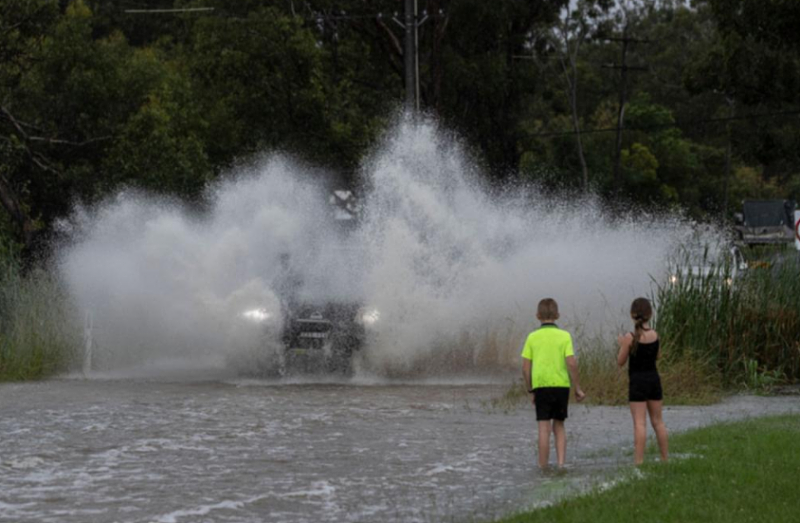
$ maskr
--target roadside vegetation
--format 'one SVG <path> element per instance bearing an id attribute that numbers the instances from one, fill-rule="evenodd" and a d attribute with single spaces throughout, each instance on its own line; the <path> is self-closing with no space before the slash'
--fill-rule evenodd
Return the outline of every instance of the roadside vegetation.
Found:
<path id="1" fill-rule="evenodd" d="M 800 378 L 800 267 L 797 252 L 778 249 L 760 253 L 757 260 L 751 260 L 747 269 L 737 271 L 728 258 L 712 261 L 705 254 L 700 261 L 701 271 L 686 258 L 679 259 L 667 281 L 658 283 L 652 296 L 657 310 L 654 324 L 662 341 L 662 358 L 659 365 L 665 392 L 665 401 L 672 404 L 701 404 L 714 402 L 726 391 L 746 391 L 759 394 L 770 393 L 774 387 L 786 383 L 796 383 Z M 595 403 L 625 404 L 627 395 L 627 379 L 615 366 L 616 344 L 598 342 L 594 350 L 583 351 L 581 366 L 584 388 Z"/>
<path id="2" fill-rule="evenodd" d="M 797 254 L 784 252 L 762 257 L 773 261 L 755 263 L 732 279 L 732 268 L 726 260 L 716 263 L 703 260 L 707 269 L 702 275 L 674 277 L 656 285 L 651 296 L 656 306 L 655 326 L 662 339 L 662 359 L 659 364 L 667 404 L 677 405 L 714 403 L 728 392 L 770 393 L 775 386 L 800 381 L 800 283 Z M 22 270 L 18 247 L 8 241 L 0 246 L 0 380 L 21 380 L 45 377 L 64 370 L 77 361 L 81 350 L 81 318 L 76 317 L 64 289 L 53 275 L 43 270 Z M 590 403 L 616 405 L 627 404 L 627 374 L 616 366 L 616 342 L 604 336 L 580 340 L 579 362 L 582 382 Z M 507 330 L 488 332 L 474 361 L 481 367 L 491 364 L 511 367 L 517 363 L 517 353 L 513 352 L 513 361 L 504 360 L 505 345 L 518 345 L 512 331 Z M 518 381 L 503 396 L 494 400 L 492 407 L 507 410 L 521 403 L 527 396 Z M 674 266 L 675 274 L 689 275 L 691 271 L 681 262 Z M 440 364 L 449 369 L 459 358 L 448 357 Z"/>
<path id="3" fill-rule="evenodd" d="M 778 251 L 750 262 L 750 268 L 734 279 L 729 263 L 711 264 L 709 274 L 700 277 L 680 278 L 659 287 L 655 297 L 658 309 L 656 326 L 664 339 L 664 352 L 677 359 L 685 358 L 699 362 L 717 376 L 725 387 L 743 387 L 754 390 L 765 390 L 783 381 L 796 382 L 800 377 L 800 265 L 797 251 Z"/>
<path id="4" fill-rule="evenodd" d="M 796 450 L 796 442 L 800 434 L 800 416 L 793 415 L 757 419 L 716 425 L 674 436 L 669 440 L 673 459 L 667 464 L 650 461 L 638 469 L 641 473 L 606 489 L 598 488 L 588 494 L 559 502 L 552 506 L 504 519 L 501 523 L 570 522 L 612 522 L 657 521 L 662 523 L 696 521 L 727 523 L 733 521 L 794 521 L 800 509 L 796 494 L 796 473 L 800 468 L 800 454 Z"/>
<path id="5" fill-rule="evenodd" d="M 695 405 L 716 403 L 726 394 L 738 392 L 769 394 L 782 385 L 799 383 L 800 379 L 800 259 L 795 251 L 781 248 L 757 253 L 758 259 L 750 261 L 749 268 L 735 271 L 728 259 L 710 260 L 706 253 L 699 262 L 705 270 L 693 275 L 688 258 L 680 256 L 666 281 L 655 281 L 651 298 L 657 308 L 653 326 L 658 330 L 662 344 L 662 357 L 658 364 L 665 395 L 665 403 L 671 405 Z M 627 369 L 616 366 L 617 343 L 606 335 L 589 336 L 579 332 L 576 341 L 582 386 L 591 404 L 627 405 Z M 528 397 L 518 380 L 503 395 L 491 401 L 493 407 L 509 411 Z"/>
<path id="6" fill-rule="evenodd" d="M 0 244 L 0 381 L 37 379 L 65 370 L 74 362 L 80 343 L 79 321 L 74 318 L 63 288 L 51 274 L 42 270 L 33 270 L 23 273 L 19 259 L 12 246 Z"/>
<path id="7" fill-rule="evenodd" d="M 690 355 L 665 355 L 659 363 L 659 370 L 665 395 L 665 403 L 671 405 L 698 405 L 711 404 L 719 401 L 725 392 L 719 373 L 704 361 L 698 360 Z M 587 395 L 587 402 L 592 404 L 615 405 L 628 405 L 628 383 L 627 368 L 619 369 L 616 364 L 617 348 L 614 343 L 605 346 L 592 348 L 582 353 L 579 362 L 582 385 Z"/>

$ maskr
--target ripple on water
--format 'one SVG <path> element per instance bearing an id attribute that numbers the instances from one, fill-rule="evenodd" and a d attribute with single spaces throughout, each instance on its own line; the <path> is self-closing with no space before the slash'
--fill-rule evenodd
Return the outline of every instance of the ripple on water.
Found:
<path id="1" fill-rule="evenodd" d="M 571 464 L 562 476 L 542 476 L 534 465 L 535 419 L 527 407 L 506 414 L 466 407 L 504 393 L 504 386 L 345 387 L 332 397 L 330 387 L 243 387 L 220 384 L 54 381 L 28 388 L 15 385 L 17 400 L 0 403 L 0 434 L 15 434 L 4 440 L 0 466 L 0 520 L 70 523 L 97 522 L 203 521 L 240 522 L 312 522 L 411 521 L 488 519 L 528 506 L 544 503 L 606 479 L 607 472 L 630 461 L 630 415 L 626 407 L 575 408 L 567 425 Z M 716 421 L 763 414 L 800 411 L 796 398 L 745 398 L 733 398 L 711 407 L 673 407 L 664 410 L 666 422 L 673 432 Z M 427 403 L 432 409 L 416 408 Z"/>

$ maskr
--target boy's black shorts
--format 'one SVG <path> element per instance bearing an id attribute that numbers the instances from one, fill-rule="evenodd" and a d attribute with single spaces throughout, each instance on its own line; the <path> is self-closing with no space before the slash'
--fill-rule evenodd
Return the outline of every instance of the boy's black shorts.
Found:
<path id="1" fill-rule="evenodd" d="M 535 398 L 535 405 L 537 421 L 551 420 L 552 419 L 563 421 L 568 417 L 568 407 L 570 388 L 566 387 L 542 387 L 534 389 Z"/>

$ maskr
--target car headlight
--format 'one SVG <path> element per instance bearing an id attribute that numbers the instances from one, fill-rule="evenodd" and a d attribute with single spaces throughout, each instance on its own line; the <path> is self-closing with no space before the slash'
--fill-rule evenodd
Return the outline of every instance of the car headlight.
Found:
<path id="1" fill-rule="evenodd" d="M 363 309 L 358 313 L 357 321 L 368 327 L 373 326 L 379 322 L 380 318 L 380 312 L 376 309 Z"/>
<path id="2" fill-rule="evenodd" d="M 246 319 L 258 323 L 264 323 L 269 321 L 275 318 L 274 314 L 267 310 L 262 308 L 256 308 L 247 310 L 241 313 L 241 316 Z"/>

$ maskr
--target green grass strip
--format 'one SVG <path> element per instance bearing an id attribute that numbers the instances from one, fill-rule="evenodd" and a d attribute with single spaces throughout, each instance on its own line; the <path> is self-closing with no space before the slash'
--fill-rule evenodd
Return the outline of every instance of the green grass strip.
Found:
<path id="1" fill-rule="evenodd" d="M 653 462 L 640 467 L 644 478 L 624 481 L 605 491 L 596 491 L 574 498 L 564 500 L 552 506 L 504 519 L 503 523 L 542 522 L 646 522 L 650 523 L 691 522 L 711 523 L 800 521 L 800 499 L 798 488 L 800 465 L 800 415 L 752 419 L 747 421 L 716 425 L 675 436 L 670 441 L 672 453 L 679 457 L 665 464 Z"/>

